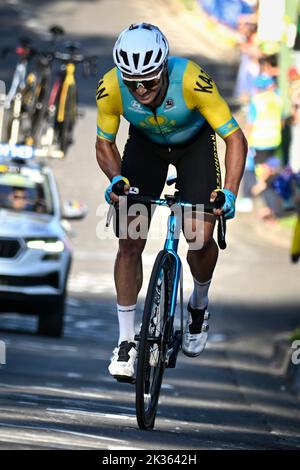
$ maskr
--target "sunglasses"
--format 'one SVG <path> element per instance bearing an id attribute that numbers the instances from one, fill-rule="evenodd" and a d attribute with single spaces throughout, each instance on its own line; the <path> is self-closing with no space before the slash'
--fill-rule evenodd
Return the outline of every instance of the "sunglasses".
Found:
<path id="1" fill-rule="evenodd" d="M 122 75 L 122 78 L 124 83 L 131 91 L 135 91 L 141 86 L 146 89 L 149 90 L 153 88 L 157 85 L 159 84 L 162 73 L 164 69 L 162 68 L 157 75 L 148 79 L 139 80 L 126 78 Z"/>
<path id="2" fill-rule="evenodd" d="M 13 199 L 22 200 L 26 200 L 28 199 L 27 196 L 15 195 L 13 195 Z"/>

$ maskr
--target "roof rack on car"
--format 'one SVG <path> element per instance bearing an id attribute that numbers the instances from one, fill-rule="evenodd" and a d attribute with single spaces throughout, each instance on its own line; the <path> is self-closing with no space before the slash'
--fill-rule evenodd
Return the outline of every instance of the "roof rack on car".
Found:
<path id="1" fill-rule="evenodd" d="M 23 163 L 34 160 L 36 158 L 53 158 L 60 159 L 64 158 L 64 154 L 62 151 L 46 147 L 38 149 L 31 146 L 25 145 L 18 145 L 20 144 L 11 145 L 7 143 L 0 143 L 0 158 L 2 157 Z"/>
<path id="2" fill-rule="evenodd" d="M 7 159 L 10 159 L 14 161 L 23 162 L 27 162 L 33 159 L 34 157 L 34 148 L 30 146 L 24 145 L 12 145 L 5 143 L 1 143 L 0 146 L 0 157 L 3 157 Z"/>

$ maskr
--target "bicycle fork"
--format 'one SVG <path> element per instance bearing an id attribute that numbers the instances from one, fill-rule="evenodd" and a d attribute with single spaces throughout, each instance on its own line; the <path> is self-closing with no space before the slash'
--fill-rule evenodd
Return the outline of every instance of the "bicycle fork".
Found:
<path id="1" fill-rule="evenodd" d="M 168 368 L 175 368 L 176 364 L 177 357 L 182 343 L 183 321 L 183 272 L 182 265 L 177 253 L 172 253 L 176 262 L 176 267 L 174 283 L 173 282 L 172 296 L 169 317 L 173 320 L 171 323 L 174 328 L 173 322 L 174 321 L 177 304 L 178 290 L 179 288 L 180 318 L 180 329 L 175 331 L 174 333 L 170 332 L 171 341 L 168 347 L 165 360 L 166 366 Z"/>

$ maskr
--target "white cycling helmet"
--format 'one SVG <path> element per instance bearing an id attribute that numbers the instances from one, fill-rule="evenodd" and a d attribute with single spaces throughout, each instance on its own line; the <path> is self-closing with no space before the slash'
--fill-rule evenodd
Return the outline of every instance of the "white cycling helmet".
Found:
<path id="1" fill-rule="evenodd" d="M 120 71 L 128 75 L 146 75 L 156 70 L 162 66 L 166 60 L 169 52 L 169 48 L 168 41 L 159 28 L 153 25 L 145 23 L 137 23 L 124 30 L 119 36 L 115 44 L 113 51 L 113 56 L 115 64 Z"/>

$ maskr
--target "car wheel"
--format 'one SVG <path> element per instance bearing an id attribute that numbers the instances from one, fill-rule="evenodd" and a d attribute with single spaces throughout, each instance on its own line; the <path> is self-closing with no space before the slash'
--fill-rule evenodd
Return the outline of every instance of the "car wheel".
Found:
<path id="1" fill-rule="evenodd" d="M 38 329 L 37 331 L 38 335 L 53 337 L 62 337 L 63 333 L 64 322 L 65 304 L 65 295 L 62 295 L 50 306 L 45 307 L 44 312 L 39 315 L 38 322 Z"/>

